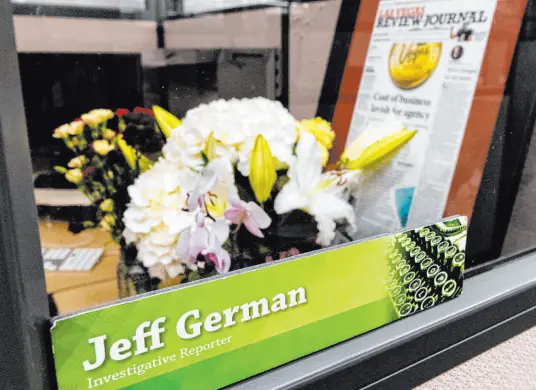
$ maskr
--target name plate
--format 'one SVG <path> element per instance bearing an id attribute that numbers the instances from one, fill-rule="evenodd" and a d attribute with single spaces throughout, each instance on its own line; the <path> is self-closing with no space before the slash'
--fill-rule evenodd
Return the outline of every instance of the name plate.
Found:
<path id="1" fill-rule="evenodd" d="M 455 298 L 462 292 L 467 224 L 466 218 L 453 218 L 431 226 L 311 253 L 277 263 L 118 302 L 110 306 L 55 319 L 52 324 L 52 338 L 59 389 L 197 389 L 216 389 L 239 381 Z"/>

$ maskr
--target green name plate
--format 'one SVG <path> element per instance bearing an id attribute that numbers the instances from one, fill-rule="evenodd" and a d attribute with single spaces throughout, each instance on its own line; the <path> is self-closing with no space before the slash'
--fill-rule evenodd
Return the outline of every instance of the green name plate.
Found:
<path id="1" fill-rule="evenodd" d="M 431 226 L 368 241 L 341 246 L 281 262 L 120 302 L 110 306 L 55 319 L 52 326 L 52 336 L 59 389 L 197 389 L 216 389 L 236 382 L 333 345 L 454 298 L 461 293 L 465 256 L 466 218 L 454 218 Z"/>

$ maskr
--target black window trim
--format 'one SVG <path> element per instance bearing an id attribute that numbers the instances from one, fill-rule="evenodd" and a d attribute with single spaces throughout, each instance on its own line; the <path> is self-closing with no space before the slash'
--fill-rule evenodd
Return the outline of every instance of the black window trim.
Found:
<path id="1" fill-rule="evenodd" d="M 229 387 L 233 389 L 286 389 L 307 388 L 368 389 L 391 388 L 396 382 L 397 388 L 411 388 L 527 329 L 536 325 L 536 254 L 531 251 L 502 259 L 473 271 L 466 283 L 465 291 L 460 298 L 410 318 L 397 322 Z M 56 388 L 48 324 L 49 316 L 31 175 L 31 166 L 14 35 L 10 1 L 0 1 L 0 49 L 3 54 L 0 78 L 0 320 L 0 379 L 3 388 L 52 389 Z"/>

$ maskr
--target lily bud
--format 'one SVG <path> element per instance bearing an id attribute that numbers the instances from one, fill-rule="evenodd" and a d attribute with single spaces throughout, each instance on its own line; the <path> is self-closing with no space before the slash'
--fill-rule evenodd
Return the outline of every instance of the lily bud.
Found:
<path id="1" fill-rule="evenodd" d="M 157 122 L 162 132 L 166 138 L 170 137 L 172 130 L 178 127 L 182 124 L 181 120 L 169 112 L 162 108 L 158 106 L 153 106 L 153 111 Z"/>
<path id="2" fill-rule="evenodd" d="M 380 139 L 368 145 L 364 145 L 361 138 L 356 139 L 344 153 L 341 159 L 341 163 L 346 169 L 355 170 L 364 170 L 373 168 L 386 161 L 399 151 L 403 147 L 416 135 L 417 131 L 404 129 Z"/>
<path id="3" fill-rule="evenodd" d="M 119 135 L 117 142 L 118 146 L 126 160 L 128 164 L 133 170 L 138 168 L 143 172 L 149 170 L 153 164 L 150 160 L 134 149 L 134 148 L 127 144 L 125 140 Z"/>
<path id="4" fill-rule="evenodd" d="M 276 169 L 273 156 L 268 143 L 262 135 L 258 135 L 256 139 L 250 158 L 249 181 L 258 202 L 261 203 L 265 202 L 270 196 L 273 187 L 276 181 L 277 177 Z"/>
<path id="5" fill-rule="evenodd" d="M 206 147 L 205 145 L 204 153 L 210 163 L 213 159 L 217 157 L 216 152 L 216 140 L 213 132 L 211 132 L 206 142 Z"/>

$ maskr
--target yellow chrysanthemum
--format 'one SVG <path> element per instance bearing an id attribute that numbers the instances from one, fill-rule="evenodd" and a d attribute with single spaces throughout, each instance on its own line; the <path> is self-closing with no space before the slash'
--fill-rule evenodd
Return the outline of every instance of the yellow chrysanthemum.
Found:
<path id="1" fill-rule="evenodd" d="M 114 150 L 115 146 L 111 144 L 106 140 L 98 140 L 93 142 L 93 148 L 95 152 L 102 156 L 107 156 L 110 151 Z"/>
<path id="2" fill-rule="evenodd" d="M 304 131 L 311 133 L 317 141 L 321 149 L 322 157 L 322 162 L 324 166 L 327 164 L 329 157 L 329 151 L 333 146 L 333 141 L 335 137 L 335 134 L 329 122 L 321 118 L 317 117 L 318 118 L 304 120 L 300 121 L 298 126 L 298 130 L 299 134 Z"/>
<path id="3" fill-rule="evenodd" d="M 54 130 L 53 137 L 57 139 L 64 139 L 68 137 L 70 128 L 70 124 L 65 124 L 59 127 Z"/>
<path id="4" fill-rule="evenodd" d="M 80 135 L 83 133 L 85 125 L 84 122 L 80 121 L 76 121 L 67 126 L 69 126 L 69 127 L 68 131 L 69 135 L 75 136 L 76 135 Z"/>
<path id="5" fill-rule="evenodd" d="M 102 123 L 112 119 L 114 115 L 113 111 L 106 109 L 95 109 L 81 116 L 81 118 L 84 123 L 91 127 L 96 127 Z"/>
<path id="6" fill-rule="evenodd" d="M 74 169 L 68 170 L 65 174 L 65 178 L 70 182 L 74 184 L 77 184 L 81 182 L 83 178 L 83 174 L 81 170 L 77 168 L 78 169 Z"/>
<path id="7" fill-rule="evenodd" d="M 82 168 L 88 161 L 87 157 L 83 155 L 81 155 L 79 156 L 74 158 L 69 161 L 68 166 L 70 168 Z"/>
<path id="8" fill-rule="evenodd" d="M 112 199 L 106 199 L 100 203 L 99 207 L 102 211 L 110 213 L 113 212 L 114 208 L 114 203 Z"/>
<path id="9" fill-rule="evenodd" d="M 113 140 L 117 134 L 114 130 L 109 129 L 105 129 L 103 132 L 103 135 L 105 139 L 109 140 Z"/>

